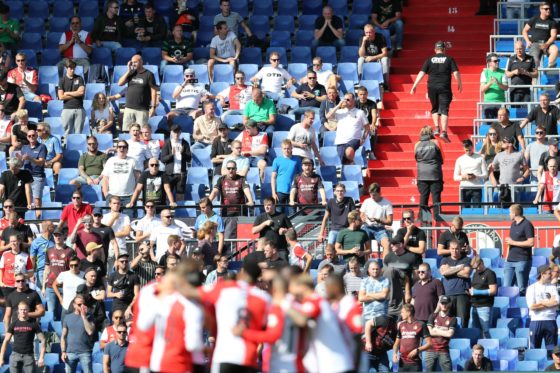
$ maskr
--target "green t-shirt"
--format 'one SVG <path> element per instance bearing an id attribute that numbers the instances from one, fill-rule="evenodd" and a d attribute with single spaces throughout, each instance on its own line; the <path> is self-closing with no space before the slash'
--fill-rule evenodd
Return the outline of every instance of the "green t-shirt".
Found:
<path id="1" fill-rule="evenodd" d="M 179 43 L 176 42 L 173 37 L 171 37 L 163 42 L 162 51 L 166 51 L 170 57 L 177 57 L 179 58 L 186 57 L 188 54 L 193 52 L 192 42 L 188 39 L 183 38 L 181 42 Z"/>
<path id="2" fill-rule="evenodd" d="M 260 106 L 256 104 L 253 100 L 249 101 L 245 106 L 243 115 L 258 122 L 268 121 L 270 114 L 276 114 L 276 108 L 272 100 L 267 98 L 263 98 L 263 100 Z"/>
<path id="3" fill-rule="evenodd" d="M 501 89 L 495 82 L 489 88 L 484 94 L 484 102 L 505 102 L 505 91 Z M 502 83 L 507 80 L 505 78 L 505 73 L 503 69 L 498 68 L 496 71 L 492 71 L 489 69 L 484 69 L 483 73 L 487 82 L 489 82 L 492 77 L 495 77 L 498 82 Z"/>
<path id="4" fill-rule="evenodd" d="M 8 21 L 4 23 L 1 19 L 0 22 L 0 30 L 3 29 L 8 29 L 12 32 L 15 32 L 19 34 L 20 29 L 20 25 L 18 21 L 14 19 L 8 19 Z M 0 35 L 0 42 L 2 42 L 6 44 L 15 44 L 16 42 L 17 41 L 13 39 L 9 33 L 5 32 L 1 32 Z"/>
<path id="5" fill-rule="evenodd" d="M 90 176 L 96 175 L 97 176 L 101 175 L 105 164 L 107 160 L 107 154 L 98 151 L 96 155 L 91 155 L 86 152 L 79 157 L 78 167 L 83 166 L 86 173 Z"/>
<path id="6" fill-rule="evenodd" d="M 367 234 L 364 230 L 360 229 L 354 231 L 349 229 L 350 228 L 345 228 L 338 233 L 336 240 L 336 242 L 342 244 L 342 249 L 346 250 L 351 249 L 355 247 L 359 247 L 362 252 L 365 244 L 369 239 Z M 348 254 L 341 257 L 346 261 L 355 255 L 351 254 Z M 365 264 L 365 257 L 358 257 L 360 264 Z"/>

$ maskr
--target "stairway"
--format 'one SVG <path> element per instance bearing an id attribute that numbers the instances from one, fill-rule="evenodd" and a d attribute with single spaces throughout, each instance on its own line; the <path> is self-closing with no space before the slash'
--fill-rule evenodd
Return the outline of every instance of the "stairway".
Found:
<path id="1" fill-rule="evenodd" d="M 448 133 L 452 143 L 442 143 L 445 161 L 444 166 L 444 190 L 442 194 L 442 202 L 455 202 L 459 200 L 458 183 L 452 180 L 455 161 L 463 152 L 461 141 L 470 137 L 473 132 L 473 120 L 476 115 L 476 104 L 479 100 L 479 80 L 489 46 L 489 35 L 493 33 L 492 16 L 474 16 L 479 7 L 477 1 L 451 0 L 409 0 L 403 11 L 405 22 L 404 50 L 397 53 L 392 60 L 390 83 L 391 92 L 384 93 L 384 108 L 381 112 L 381 125 L 376 153 L 377 160 L 369 161 L 366 183 L 376 182 L 381 185 L 383 196 L 387 198 L 396 206 L 403 204 L 418 204 L 419 195 L 416 185 L 416 165 L 413 152 L 414 144 L 418 141 L 420 129 L 426 125 L 433 125 L 430 112 L 430 104 L 426 94 L 427 76 L 418 87 L 414 96 L 409 93 L 417 74 L 426 58 L 433 54 L 435 41 L 442 40 L 447 42 L 449 47 L 447 53 L 455 59 L 459 67 L 463 84 L 463 92 L 459 93 L 453 78 L 454 99 L 450 108 Z M 459 208 L 453 207 L 443 209 L 443 213 L 457 213 Z"/>

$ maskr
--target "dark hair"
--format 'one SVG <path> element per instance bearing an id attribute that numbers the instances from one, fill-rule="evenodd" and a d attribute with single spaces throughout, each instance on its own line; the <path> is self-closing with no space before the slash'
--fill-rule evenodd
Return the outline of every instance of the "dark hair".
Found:
<path id="1" fill-rule="evenodd" d="M 487 63 L 490 62 L 491 59 L 494 58 L 499 58 L 497 54 L 493 53 L 491 53 L 487 55 L 486 60 Z"/>
<path id="2" fill-rule="evenodd" d="M 173 124 L 170 129 L 170 132 L 180 132 L 178 133 L 182 132 L 182 130 L 180 126 L 176 124 Z"/>
<path id="3" fill-rule="evenodd" d="M 65 66 L 68 68 L 71 68 L 75 69 L 76 65 L 76 62 L 70 59 L 69 58 L 66 62 Z"/>
<path id="4" fill-rule="evenodd" d="M 216 29 L 220 29 L 224 26 L 228 26 L 227 25 L 226 21 L 220 21 L 216 24 L 215 28 L 216 26 Z"/>

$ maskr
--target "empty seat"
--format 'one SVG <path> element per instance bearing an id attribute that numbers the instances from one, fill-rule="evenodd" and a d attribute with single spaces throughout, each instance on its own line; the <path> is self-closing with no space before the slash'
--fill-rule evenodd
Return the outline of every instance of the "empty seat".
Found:
<path id="1" fill-rule="evenodd" d="M 43 18 L 31 17 L 26 20 L 25 24 L 25 28 L 24 32 L 27 33 L 38 33 L 42 35 L 45 33 L 44 21 Z M 12 12 L 10 8 L 10 10 L 10 15 Z"/>
<path id="2" fill-rule="evenodd" d="M 240 56 L 240 64 L 256 64 L 260 67 L 262 64 L 262 51 L 260 48 L 250 47 L 248 48 L 242 48 Z"/>
<path id="3" fill-rule="evenodd" d="M 202 184 L 209 188 L 210 187 L 208 177 L 208 169 L 204 167 L 192 167 L 188 169 L 187 178 L 187 183 L 190 184 Z"/>
<path id="4" fill-rule="evenodd" d="M 363 185 L 364 183 L 361 166 L 357 165 L 345 165 L 342 167 L 341 178 L 342 176 L 342 181 L 356 181 L 359 185 Z"/>
<path id="5" fill-rule="evenodd" d="M 310 46 L 314 39 L 314 34 L 313 30 L 301 30 L 301 29 L 296 32 L 295 45 L 298 46 Z"/>
<path id="6" fill-rule="evenodd" d="M 272 0 L 261 0 L 253 2 L 253 14 L 252 18 L 256 16 L 265 16 L 269 17 L 272 16 L 274 11 L 273 6 Z"/>
<path id="7" fill-rule="evenodd" d="M 39 33 L 30 32 L 26 32 L 22 34 L 22 35 L 20 43 L 20 47 L 23 49 L 40 50 L 42 49 L 42 35 Z"/>
<path id="8" fill-rule="evenodd" d="M 293 15 L 280 15 L 274 18 L 274 31 L 286 31 L 292 34 L 295 30 L 295 26 L 294 19 Z"/>
<path id="9" fill-rule="evenodd" d="M 346 62 L 338 64 L 337 69 L 337 73 L 341 78 L 343 80 L 357 81 L 358 79 L 357 65 L 353 62 Z"/>
<path id="10" fill-rule="evenodd" d="M 54 14 L 58 17 L 64 17 L 68 18 L 74 15 L 74 5 L 72 1 L 62 0 L 56 0 L 53 4 L 53 9 L 52 14 Z"/>
<path id="11" fill-rule="evenodd" d="M 27 16 L 33 18 L 40 18 L 45 19 L 50 14 L 49 11 L 49 7 L 47 2 L 42 0 L 34 0 L 33 2 L 33 6 L 29 6 L 27 13 Z"/>
<path id="12" fill-rule="evenodd" d="M 100 47 L 98 48 L 93 48 L 92 54 L 91 55 L 91 59 L 93 64 L 100 64 L 105 65 L 112 68 L 113 64 L 111 50 L 108 48 L 104 47 Z"/>
<path id="13" fill-rule="evenodd" d="M 527 349 L 525 352 L 524 358 L 524 362 L 533 361 L 537 362 L 538 366 L 539 371 L 540 370 L 544 369 L 545 365 L 547 361 L 547 350 L 543 348 L 544 349 Z M 518 363 L 518 370 L 520 370 L 520 367 Z"/>
<path id="14" fill-rule="evenodd" d="M 311 49 L 309 46 L 296 46 L 292 48 L 291 61 L 292 65 L 294 63 L 302 64 L 306 65 L 306 68 L 311 65 L 312 60 L 312 56 Z"/>
<path id="15" fill-rule="evenodd" d="M 270 47 L 281 47 L 286 49 L 287 50 L 291 49 L 291 36 L 290 32 L 286 31 L 273 31 L 271 32 L 270 41 Z"/>
<path id="16" fill-rule="evenodd" d="M 384 82 L 382 68 L 380 63 L 374 62 L 371 63 L 364 63 L 363 68 L 363 74 L 361 78 L 365 80 L 376 80 L 379 82 Z"/>
<path id="17" fill-rule="evenodd" d="M 131 59 L 136 53 L 136 49 L 132 48 L 119 48 L 115 53 L 115 65 L 122 65 L 126 66 Z"/>
<path id="18" fill-rule="evenodd" d="M 49 19 L 49 32 L 53 32 L 62 33 L 66 32 L 69 28 L 69 18 L 65 16 L 59 16 L 57 15 Z"/>
<path id="19" fill-rule="evenodd" d="M 323 62 L 326 63 L 330 63 L 336 66 L 337 62 L 336 53 L 336 48 L 331 46 L 321 46 L 316 48 L 316 56 L 317 56 L 321 57 Z"/>
<path id="20" fill-rule="evenodd" d="M 69 184 L 70 181 L 78 177 L 79 176 L 78 169 L 76 168 L 61 168 L 59 172 L 58 181 L 58 185 L 65 185 Z"/>
<path id="21" fill-rule="evenodd" d="M 195 64 L 190 66 L 191 69 L 194 70 L 196 78 L 200 84 L 209 84 L 208 70 L 207 65 L 203 64 Z M 182 83 L 182 81 L 178 83 Z"/>
<path id="22" fill-rule="evenodd" d="M 298 14 L 299 14 L 298 5 L 298 4 L 297 0 L 283 0 L 278 2 L 278 15 L 287 15 L 294 16 Z"/>
<path id="23" fill-rule="evenodd" d="M 98 2 L 87 0 L 80 0 L 78 6 L 78 15 L 81 17 L 97 17 L 97 16 L 99 12 L 99 6 Z"/>
<path id="24" fill-rule="evenodd" d="M 505 296 L 509 298 L 510 300 L 510 306 L 514 307 L 515 305 L 516 307 L 516 299 L 519 295 L 519 288 L 515 286 L 511 286 L 507 287 L 506 286 L 502 286 L 498 288 L 498 296 Z"/>
<path id="25" fill-rule="evenodd" d="M 449 342 L 449 348 L 452 349 L 456 349 L 460 351 L 460 355 L 463 360 L 467 360 L 471 358 L 471 344 L 469 339 L 459 338 L 452 338 Z"/>
<path id="26" fill-rule="evenodd" d="M 163 76 L 163 82 L 166 83 L 182 83 L 184 80 L 183 70 L 183 66 L 179 65 L 167 65 L 164 67 Z"/>
<path id="27" fill-rule="evenodd" d="M 223 82 L 227 83 L 232 84 L 234 83 L 233 68 L 231 65 L 227 64 L 218 64 L 214 66 L 214 74 L 213 81 L 216 82 Z"/>

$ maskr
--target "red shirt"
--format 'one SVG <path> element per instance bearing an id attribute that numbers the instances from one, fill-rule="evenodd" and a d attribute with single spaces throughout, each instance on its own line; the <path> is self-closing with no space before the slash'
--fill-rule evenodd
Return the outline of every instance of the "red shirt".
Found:
<path id="1" fill-rule="evenodd" d="M 23 83 L 24 74 L 27 81 L 34 85 L 39 84 L 38 77 L 38 73 L 36 69 L 28 67 L 22 73 L 17 67 L 9 71 L 8 76 L 8 82 L 18 85 L 24 93 L 31 91 L 27 85 Z"/>
<path id="2" fill-rule="evenodd" d="M 2 281 L 6 287 L 15 287 L 15 279 L 14 277 L 15 273 L 25 273 L 33 270 L 33 264 L 30 257 L 27 253 L 21 252 L 16 254 L 11 251 L 5 251 L 0 259 L 0 269 L 2 272 Z"/>
<path id="3" fill-rule="evenodd" d="M 72 232 L 79 218 L 80 218 L 86 215 L 91 215 L 93 210 L 90 204 L 83 203 L 77 210 L 72 203 L 66 206 L 65 206 L 62 212 L 61 216 L 61 220 L 67 222 L 69 232 Z"/>
<path id="4" fill-rule="evenodd" d="M 48 249 L 45 259 L 45 265 L 49 265 L 49 273 L 47 279 L 47 287 L 52 288 L 52 284 L 59 274 L 65 271 L 69 270 L 69 261 L 73 254 L 73 250 L 67 247 L 64 249 L 60 249 L 52 248 Z"/>
<path id="5" fill-rule="evenodd" d="M 129 344 L 125 358 L 125 366 L 133 368 L 148 368 L 150 365 L 150 358 L 152 353 L 152 349 L 154 337 L 154 328 L 144 331 L 138 328 L 138 319 L 144 316 L 144 311 L 148 311 L 157 299 L 157 283 L 154 281 L 144 286 L 140 291 L 136 300 L 133 305 L 133 323 L 129 335 Z"/>
<path id="6" fill-rule="evenodd" d="M 0 231 L 4 230 L 10 226 L 10 223 L 8 218 L 4 217 L 0 219 Z M 25 223 L 24 219 L 20 218 L 19 220 L 19 224 L 23 224 Z"/>
<path id="7" fill-rule="evenodd" d="M 261 132 L 254 136 L 249 135 L 249 134 L 246 130 L 241 133 L 241 139 L 237 138 L 235 139 L 241 140 L 242 146 L 242 153 L 245 154 L 258 149 L 262 145 L 269 146 L 269 142 L 267 134 L 263 132 Z"/>

